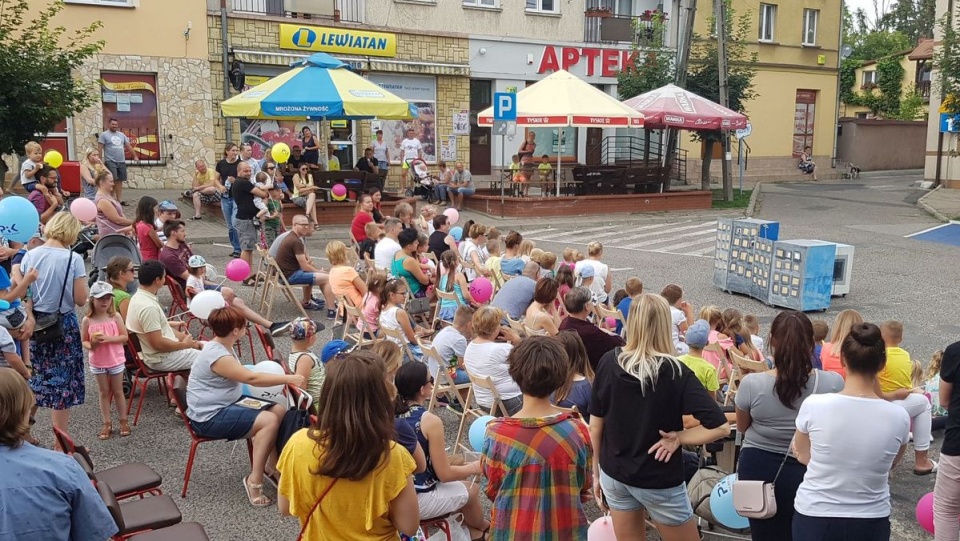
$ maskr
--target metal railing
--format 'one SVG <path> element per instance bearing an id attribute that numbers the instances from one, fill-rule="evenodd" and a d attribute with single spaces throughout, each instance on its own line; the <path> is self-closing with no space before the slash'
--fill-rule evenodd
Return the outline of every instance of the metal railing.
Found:
<path id="1" fill-rule="evenodd" d="M 667 25 L 657 23 L 652 19 L 634 16 L 611 15 L 600 17 L 585 14 L 584 23 L 584 42 L 589 43 L 613 43 L 624 42 L 633 43 L 642 48 L 662 46 L 665 42 Z"/>
<path id="2" fill-rule="evenodd" d="M 602 165 L 621 165 L 630 168 L 646 167 L 651 168 L 662 166 L 665 156 L 665 146 L 655 139 L 651 138 L 648 143 L 643 137 L 626 135 L 605 137 L 598 145 Z M 687 150 L 674 148 L 675 157 L 670 175 L 671 180 L 681 184 L 686 184 L 687 178 Z M 590 156 L 590 152 L 595 149 L 587 149 L 587 154 Z"/>
<path id="3" fill-rule="evenodd" d="M 916 85 L 917 92 L 926 100 L 929 100 L 930 96 L 931 86 L 931 80 L 920 80 Z"/>
<path id="4" fill-rule="evenodd" d="M 293 18 L 294 14 L 287 10 L 285 0 L 232 0 L 232 10 L 238 12 Z M 365 0 L 334 0 L 334 10 L 330 16 L 335 21 L 365 23 Z M 329 16 L 319 15 L 316 18 L 325 18 Z M 312 18 L 308 15 L 302 18 Z"/>

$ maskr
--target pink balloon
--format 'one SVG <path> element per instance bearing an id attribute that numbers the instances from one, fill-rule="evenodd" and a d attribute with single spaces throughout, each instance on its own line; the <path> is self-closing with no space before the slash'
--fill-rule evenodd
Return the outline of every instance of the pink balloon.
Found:
<path id="1" fill-rule="evenodd" d="M 82 197 L 74 200 L 70 205 L 70 212 L 74 217 L 83 222 L 91 222 L 95 220 L 97 215 L 97 208 L 94 202 L 88 199 Z"/>
<path id="2" fill-rule="evenodd" d="M 617 541 L 617 539 L 614 532 L 612 519 L 608 516 L 603 516 L 594 521 L 590 526 L 588 530 L 588 541 Z"/>
<path id="3" fill-rule="evenodd" d="M 492 297 L 493 291 L 493 287 L 490 281 L 484 277 L 479 277 L 470 283 L 469 290 L 471 295 L 476 302 L 481 303 L 486 303 Z"/>
<path id="4" fill-rule="evenodd" d="M 607 327 L 616 329 L 616 326 L 617 320 L 613 317 L 607 317 L 606 320 Z"/>
<path id="5" fill-rule="evenodd" d="M 250 276 L 251 270 L 250 265 L 245 261 L 239 258 L 231 261 L 225 266 L 225 274 L 228 279 L 238 282 L 242 281 Z"/>
<path id="6" fill-rule="evenodd" d="M 926 531 L 931 534 L 934 534 L 934 516 L 933 512 L 934 498 L 934 493 L 930 492 L 923 496 L 918 502 L 916 508 L 916 517 L 920 526 Z"/>
<path id="7" fill-rule="evenodd" d="M 459 218 L 459 213 L 456 209 L 452 208 L 448 208 L 442 213 L 448 217 L 448 224 L 452 226 L 458 222 Z"/>
<path id="8" fill-rule="evenodd" d="M 347 195 L 347 188 L 342 184 L 335 184 L 332 188 L 332 194 L 338 197 L 342 197 Z"/>

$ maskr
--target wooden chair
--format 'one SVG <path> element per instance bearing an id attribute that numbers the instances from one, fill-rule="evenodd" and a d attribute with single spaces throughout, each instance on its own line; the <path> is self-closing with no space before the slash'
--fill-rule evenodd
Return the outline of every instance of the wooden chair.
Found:
<path id="1" fill-rule="evenodd" d="M 340 304 L 344 310 L 348 321 L 353 319 L 357 322 L 354 328 L 356 332 L 350 332 L 350 325 L 344 324 L 341 339 L 354 342 L 359 349 L 372 344 L 377 340 L 364 337 L 366 322 L 360 308 L 352 305 L 347 298 L 341 296 Z"/>
<path id="2" fill-rule="evenodd" d="M 464 410 L 458 430 L 454 446 L 454 451 L 461 448 L 469 452 L 474 452 L 473 449 L 460 442 L 464 432 L 468 416 L 473 416 L 475 419 L 487 415 L 509 417 L 509 414 L 498 392 L 489 376 L 476 376 L 467 371 L 471 384 L 464 406 Z M 492 394 L 493 398 L 492 406 L 489 411 L 478 404 L 474 408 L 473 403 L 475 397 L 474 388 L 479 387 L 488 390 Z"/>
<path id="3" fill-rule="evenodd" d="M 452 322 L 440 319 L 440 305 L 443 300 L 455 302 L 457 307 L 462 306 L 462 303 L 455 291 L 446 292 L 439 289 L 435 289 L 435 292 L 438 298 L 433 320 L 430 327 L 436 329 L 438 322 L 441 327 L 452 324 Z"/>
<path id="4" fill-rule="evenodd" d="M 727 353 L 730 359 L 739 372 L 743 375 L 750 373 L 761 373 L 769 370 L 769 368 L 765 362 L 753 360 L 743 354 L 736 347 L 728 349 Z"/>
<path id="5" fill-rule="evenodd" d="M 508 316 L 505 316 L 508 321 L 510 328 L 522 338 L 527 336 L 525 328 L 520 321 L 514 320 Z"/>
<path id="6" fill-rule="evenodd" d="M 534 329 L 526 325 L 522 325 L 525 335 L 529 337 L 536 336 L 547 336 L 547 331 L 544 329 Z"/>
<path id="7" fill-rule="evenodd" d="M 441 358 L 439 352 L 433 345 L 417 340 L 423 353 L 430 371 L 434 378 L 434 385 L 427 411 L 432 411 L 437 403 L 437 395 L 446 396 L 449 404 L 456 402 L 463 402 L 463 396 L 459 393 L 463 390 L 467 390 L 471 387 L 471 383 L 456 384 L 450 376 L 447 369 L 449 361 Z M 461 417 L 465 414 L 452 408 L 449 411 Z"/>
<path id="8" fill-rule="evenodd" d="M 391 329 L 381 326 L 380 331 L 384 336 L 386 338 L 398 344 L 408 360 L 417 360 L 412 351 L 405 335 L 401 329 Z"/>
<path id="9" fill-rule="evenodd" d="M 598 316 L 603 320 L 607 318 L 612 318 L 621 323 L 623 329 L 626 327 L 626 319 L 618 309 L 614 308 L 610 308 L 601 303 L 595 304 L 595 309 Z"/>
<path id="10" fill-rule="evenodd" d="M 302 316 L 309 319 L 307 312 L 294 293 L 293 288 L 281 271 L 275 259 L 270 256 L 268 250 L 259 250 L 261 258 L 266 261 L 267 269 L 266 277 L 264 281 L 264 287 L 258 305 L 257 312 L 261 313 L 265 318 L 269 320 L 271 315 L 274 298 L 278 287 L 284 295 L 300 312 Z"/>

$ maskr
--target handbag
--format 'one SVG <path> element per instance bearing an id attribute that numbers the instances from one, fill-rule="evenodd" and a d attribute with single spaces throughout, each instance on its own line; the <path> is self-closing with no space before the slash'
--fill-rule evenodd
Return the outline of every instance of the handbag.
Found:
<path id="1" fill-rule="evenodd" d="M 415 297 L 409 299 L 405 308 L 408 314 L 417 315 L 427 313 L 430 311 L 430 302 L 428 298 L 424 297 Z"/>
<path id="2" fill-rule="evenodd" d="M 789 456 L 793 442 L 792 440 L 786 451 L 773 481 L 769 482 L 758 480 L 738 480 L 733 482 L 733 504 L 737 513 L 746 518 L 763 519 L 769 519 L 777 514 L 777 505 L 775 495 L 775 484 Z M 819 371 L 815 371 L 815 381 L 811 395 L 816 393 L 819 380 Z"/>
<path id="3" fill-rule="evenodd" d="M 304 533 L 308 525 L 313 514 L 322 501 L 340 478 L 334 478 L 331 484 L 325 489 L 311 509 L 306 518 L 296 539 L 296 541 L 302 541 Z"/>
<path id="4" fill-rule="evenodd" d="M 62 339 L 64 334 L 60 309 L 65 291 L 67 281 L 69 277 L 72 264 L 72 251 L 68 256 L 68 264 L 61 290 L 61 295 L 54 313 L 50 313 L 34 312 L 36 324 L 32 337 L 33 341 L 40 344 L 54 342 Z"/>

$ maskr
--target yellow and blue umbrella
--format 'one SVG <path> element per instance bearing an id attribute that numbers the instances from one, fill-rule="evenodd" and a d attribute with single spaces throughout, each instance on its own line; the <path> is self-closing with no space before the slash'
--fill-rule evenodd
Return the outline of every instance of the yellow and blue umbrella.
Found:
<path id="1" fill-rule="evenodd" d="M 268 119 L 307 120 L 323 118 L 348 119 L 361 119 L 372 118 L 404 120 L 417 118 L 418 114 L 416 107 L 350 70 L 346 64 L 325 53 L 316 53 L 307 58 L 288 71 L 221 103 L 221 109 L 225 117 L 238 117 Z"/>

